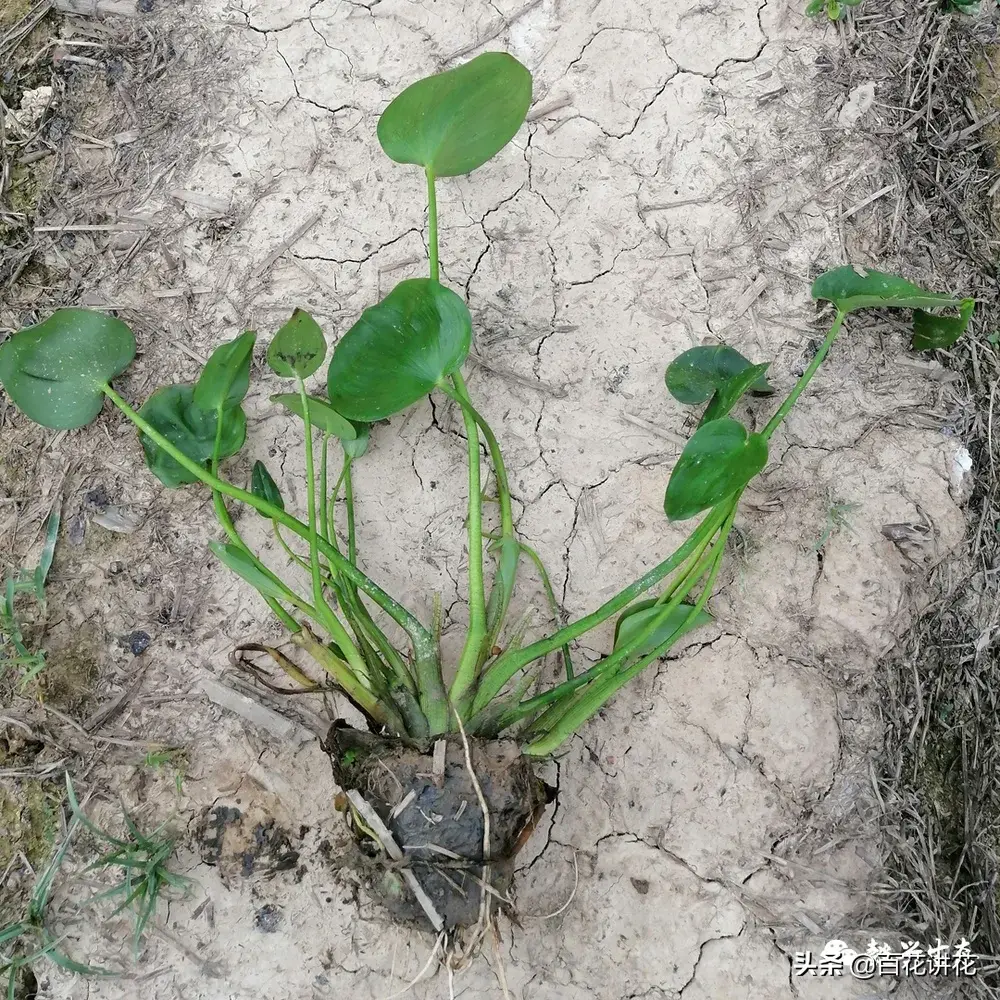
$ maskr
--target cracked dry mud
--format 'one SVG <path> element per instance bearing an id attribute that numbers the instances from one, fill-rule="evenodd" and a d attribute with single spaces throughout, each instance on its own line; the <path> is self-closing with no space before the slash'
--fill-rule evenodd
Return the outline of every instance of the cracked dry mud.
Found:
<path id="1" fill-rule="evenodd" d="M 419 171 L 390 164 L 375 143 L 376 116 L 407 82 L 488 48 L 507 48 L 534 72 L 537 92 L 528 125 L 500 157 L 468 178 L 439 184 L 444 281 L 467 293 L 477 330 L 470 389 L 502 439 L 522 536 L 544 556 L 570 616 L 592 609 L 674 548 L 685 534 L 662 517 L 663 488 L 691 422 L 663 389 L 664 366 L 683 349 L 724 338 L 755 361 L 774 359 L 773 381 L 788 388 L 816 346 L 808 283 L 817 271 L 850 258 L 871 263 L 862 219 L 843 226 L 839 186 L 873 155 L 818 98 L 819 52 L 832 38 L 788 3 L 495 2 L 247 0 L 245 7 L 205 0 L 198 31 L 224 35 L 228 60 L 190 98 L 208 102 L 209 134 L 179 175 L 185 188 L 234 205 L 238 224 L 214 241 L 196 206 L 172 210 L 184 228 L 168 264 L 151 251 L 114 294 L 137 305 L 156 287 L 209 286 L 187 313 L 187 345 L 203 355 L 245 323 L 272 332 L 296 304 L 308 308 L 334 334 L 402 277 L 424 272 L 423 189 Z M 854 324 L 775 441 L 771 469 L 751 487 L 737 522 L 741 543 L 712 606 L 718 619 L 624 691 L 568 745 L 549 771 L 560 793 L 523 855 L 517 888 L 521 923 L 500 944 L 510 996 L 528 1000 L 870 996 L 874 985 L 791 979 L 789 954 L 848 930 L 878 853 L 863 816 L 869 785 L 864 752 L 878 740 L 862 683 L 925 602 L 926 567 L 954 552 L 963 538 L 960 444 L 920 414 L 931 390 L 923 371 L 906 365 L 903 338 Z M 151 938 L 142 993 L 164 998 L 389 997 L 415 977 L 427 958 L 431 939 L 394 927 L 325 862 L 344 840 L 329 765 L 315 741 L 293 747 L 220 713 L 197 696 L 204 669 L 223 670 L 232 644 L 275 635 L 262 602 L 213 564 L 202 543 L 212 525 L 206 497 L 187 491 L 160 498 L 136 540 L 163 588 L 188 588 L 189 630 L 159 643 L 152 694 L 188 698 L 167 709 L 136 703 L 133 718 L 190 746 L 184 815 L 221 804 L 275 820 L 290 835 L 303 867 L 239 877 L 179 855 L 200 889 L 170 907 L 166 936 Z M 427 619 L 440 593 L 453 646 L 462 621 L 464 461 L 460 421 L 449 403 L 434 399 L 375 429 L 373 450 L 357 469 L 361 555 L 371 575 Z M 289 475 L 303 465 L 295 421 L 272 412 L 263 387 L 250 397 L 250 453 Z M 195 369 L 172 345 L 146 337 L 132 392 Z M 881 534 L 884 523 L 928 523 L 932 542 L 915 559 Z M 456 980 L 456 996 L 499 997 L 497 975 L 482 960 Z M 134 982 L 65 983 L 66 996 L 134 997 Z M 275 263 L 262 267 L 283 238 L 318 212 L 323 216 Z M 110 937 L 74 937 L 95 963 L 115 950 Z M 136 602 L 99 567 L 94 592 L 113 591 L 119 610 Z M 449 995 L 442 975 L 413 987 L 415 998 Z M 820 548 L 833 504 L 855 504 Z M 541 587 L 528 581 L 517 608 L 544 607 Z M 128 499 L 151 504 L 158 491 L 140 477 Z M 255 912 L 281 913 L 274 932 L 262 933 Z M 587 638 L 593 655 L 610 644 L 609 628 Z M 764 421 L 774 403 L 753 401 L 753 420 Z M 285 502 L 302 502 L 291 479 Z"/>

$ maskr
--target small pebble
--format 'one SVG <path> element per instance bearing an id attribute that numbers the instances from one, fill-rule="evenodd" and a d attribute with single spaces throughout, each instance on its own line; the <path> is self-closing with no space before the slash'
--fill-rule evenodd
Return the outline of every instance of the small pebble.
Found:
<path id="1" fill-rule="evenodd" d="M 278 907 L 272 904 L 266 904 L 256 911 L 255 918 L 255 926 L 264 933 L 273 933 L 277 931 L 282 920 L 282 915 Z"/>
<path id="2" fill-rule="evenodd" d="M 138 656 L 145 652 L 151 642 L 151 638 L 145 631 L 137 630 L 127 636 L 125 643 L 134 656 Z"/>

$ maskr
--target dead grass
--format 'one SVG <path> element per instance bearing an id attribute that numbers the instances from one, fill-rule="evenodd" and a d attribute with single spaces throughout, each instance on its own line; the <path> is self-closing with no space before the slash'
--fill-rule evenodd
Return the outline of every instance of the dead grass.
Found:
<path id="1" fill-rule="evenodd" d="M 1000 327 L 1000 303 L 997 292 L 1000 233 L 996 209 L 1000 180 L 998 168 L 1000 29 L 996 15 L 971 18 L 943 14 L 930 2 L 908 17 L 902 4 L 865 8 L 856 37 L 844 36 L 843 71 L 851 83 L 869 78 L 896 79 L 895 92 L 879 93 L 888 125 L 875 138 L 895 154 L 900 188 L 886 252 L 896 255 L 909 273 L 933 274 L 938 283 L 979 299 L 977 318 L 969 336 L 940 358 L 964 378 L 966 391 L 953 399 L 946 433 L 954 434 L 968 447 L 974 463 L 968 555 L 962 563 L 939 568 L 935 582 L 939 597 L 883 673 L 885 689 L 880 700 L 887 741 L 878 771 L 887 870 L 881 898 L 898 930 L 923 941 L 968 939 L 982 956 L 1000 956 L 997 882 L 1000 875 L 1000 647 L 1000 541 L 1000 435 L 994 425 L 1000 358 L 994 334 Z M 968 995 L 1000 996 L 997 959 L 985 958 Z M 895 62 L 892 72 L 871 70 L 888 58 Z"/>

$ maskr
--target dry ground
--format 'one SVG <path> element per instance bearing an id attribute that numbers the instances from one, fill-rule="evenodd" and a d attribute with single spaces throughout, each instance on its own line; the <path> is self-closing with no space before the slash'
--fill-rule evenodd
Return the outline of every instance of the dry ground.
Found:
<path id="1" fill-rule="evenodd" d="M 247 326 L 271 333 L 296 305 L 308 307 L 334 337 L 382 292 L 424 266 L 420 176 L 388 162 L 374 140 L 377 113 L 406 82 L 490 48 L 508 49 L 534 72 L 537 92 L 528 125 L 502 156 L 469 178 L 440 186 L 445 280 L 466 292 L 478 332 L 470 388 L 499 434 L 512 474 L 520 533 L 544 555 L 568 614 L 590 610 L 675 546 L 681 534 L 662 519 L 662 490 L 689 426 L 662 386 L 663 367 L 684 348 L 725 339 L 790 386 L 821 332 L 807 288 L 818 271 L 848 261 L 995 298 L 988 268 L 969 251 L 968 181 L 930 195 L 943 176 L 925 147 L 944 141 L 957 170 L 985 155 L 986 113 L 946 86 L 956 50 L 990 41 L 991 19 L 964 24 L 929 7 L 875 4 L 845 26 L 805 20 L 797 3 L 457 3 L 206 0 L 127 19 L 66 18 L 18 47 L 51 73 L 59 100 L 44 133 L 58 181 L 21 208 L 0 269 L 0 327 L 11 329 L 59 303 L 115 309 L 137 329 L 141 352 L 120 390 L 135 402 L 166 381 L 190 379 L 214 346 Z M 451 985 L 456 996 L 502 996 L 499 968 L 518 999 L 871 997 L 895 984 L 792 978 L 790 955 L 833 938 L 897 937 L 914 871 L 903 868 L 893 905 L 883 906 L 886 851 L 879 822 L 914 807 L 904 778 L 878 788 L 886 736 L 918 697 L 898 688 L 897 716 L 885 721 L 878 707 L 897 647 L 950 585 L 989 568 L 968 556 L 968 500 L 981 497 L 987 425 L 950 359 L 912 356 L 897 317 L 856 320 L 775 442 L 772 465 L 746 497 L 728 570 L 713 607 L 718 620 L 616 699 L 550 765 L 560 798 L 529 845 L 517 886 L 521 924 Z M 46 701 L 11 696 L 0 776 L 7 796 L 52 795 L 31 831 L 55 817 L 53 776 L 69 763 L 96 816 L 113 825 L 121 802 L 148 827 L 168 818 L 184 836 L 174 866 L 195 879 L 193 894 L 163 907 L 138 965 L 129 958 L 128 921 L 75 911 L 94 875 L 67 884 L 52 915 L 73 957 L 126 971 L 124 978 L 75 980 L 40 962 L 40 997 L 389 997 L 424 968 L 431 940 L 390 926 L 335 860 L 344 840 L 329 768 L 312 730 L 343 705 L 275 701 L 229 667 L 235 643 L 279 637 L 262 602 L 213 563 L 204 543 L 214 535 L 210 499 L 193 489 L 168 494 L 143 470 L 133 433 L 110 412 L 85 432 L 39 434 L 0 399 L 0 551 L 12 566 L 37 553 L 44 515 L 58 503 L 65 523 L 48 594 Z M 362 558 L 370 574 L 428 618 L 439 594 L 452 636 L 462 622 L 464 457 L 460 421 L 445 400 L 430 400 L 378 429 L 358 476 Z M 282 469 L 292 504 L 303 458 L 293 423 L 269 407 L 270 380 L 258 368 L 247 453 L 228 470 L 240 482 L 256 457 Z M 218 706 L 236 688 L 295 722 Z M 974 326 L 980 381 L 996 376 L 990 328 Z M 941 130 L 938 114 L 956 107 L 976 116 L 972 132 Z M 10 909 L 29 880 L 15 855 L 4 891 Z M 449 996 L 446 975 L 415 985 L 414 997 Z M 158 746 L 183 750 L 157 771 L 143 761 Z M 539 585 L 522 590 L 519 607 L 545 607 Z M 902 925 L 911 933 L 937 927 L 926 915 Z M 752 403 L 752 420 L 767 419 L 769 403 Z"/>

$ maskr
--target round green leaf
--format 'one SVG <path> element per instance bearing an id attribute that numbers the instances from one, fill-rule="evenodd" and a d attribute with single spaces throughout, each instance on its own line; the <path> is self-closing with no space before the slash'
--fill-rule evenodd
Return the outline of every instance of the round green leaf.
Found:
<path id="1" fill-rule="evenodd" d="M 879 307 L 924 309 L 961 307 L 961 301 L 944 294 L 929 292 L 900 277 L 873 270 L 861 271 L 848 266 L 828 271 L 817 278 L 812 287 L 812 298 L 832 302 L 841 312 L 848 313 L 864 308 Z"/>
<path id="2" fill-rule="evenodd" d="M 455 293 L 429 278 L 406 280 L 400 283 L 378 304 L 367 309 L 336 346 L 328 371 L 328 396 L 335 410 L 352 420 L 370 422 L 392 416 L 428 394 L 441 379 L 459 369 L 470 351 L 472 334 L 471 317 L 463 300 Z"/>
<path id="3" fill-rule="evenodd" d="M 458 67 L 423 79 L 409 86 L 391 102 L 379 119 L 377 133 L 380 144 L 388 156 L 396 162 L 420 165 L 437 177 L 466 174 L 490 160 L 512 139 L 525 119 L 532 98 L 532 80 L 530 72 L 508 53 L 487 52 Z"/>
<path id="4" fill-rule="evenodd" d="M 668 390 L 675 399 L 686 405 L 697 405 L 705 402 L 718 390 L 749 369 L 762 367 L 755 366 L 738 351 L 725 345 L 694 347 L 682 353 L 667 368 L 665 379 Z M 774 391 L 764 378 L 761 370 L 733 400 L 733 405 L 743 391 L 767 393 Z"/>
<path id="5" fill-rule="evenodd" d="M 274 372 L 283 378 L 307 378 L 319 369 L 326 354 L 326 343 L 322 331 L 311 315 L 300 309 L 296 309 L 289 321 L 281 327 L 269 346 L 266 357 L 267 362 Z"/>
<path id="6" fill-rule="evenodd" d="M 711 614 L 702 610 L 698 612 L 690 623 L 685 623 L 694 606 L 682 603 L 671 611 L 666 617 L 637 648 L 629 660 L 634 662 L 651 652 L 672 637 L 679 638 L 683 635 L 714 620 Z M 629 607 L 620 617 L 616 625 L 614 651 L 621 649 L 631 642 L 663 612 L 664 606 L 653 599 L 638 602 Z"/>
<path id="7" fill-rule="evenodd" d="M 336 437 L 349 440 L 355 439 L 357 432 L 353 423 L 334 410 L 328 402 L 317 397 L 307 396 L 308 410 L 311 425 Z M 305 413 L 300 394 L 290 393 L 271 395 L 271 401 L 280 404 L 301 418 Z"/>
<path id="8" fill-rule="evenodd" d="M 239 405 L 245 397 L 249 387 L 251 361 L 256 335 L 255 331 L 247 331 L 231 341 L 216 348 L 204 368 L 194 390 L 194 401 L 203 411 L 226 409 Z"/>
<path id="9" fill-rule="evenodd" d="M 104 398 L 102 388 L 127 368 L 136 354 L 136 339 L 127 325 L 118 319 L 91 310 L 71 308 L 58 310 L 42 323 L 20 330 L 0 346 L 0 382 L 16 406 L 30 419 L 44 426 L 57 429 L 79 428 L 91 422 L 101 410 Z"/>
<path id="10" fill-rule="evenodd" d="M 912 348 L 918 350 L 946 349 L 954 344 L 966 332 L 975 308 L 975 299 L 970 298 L 962 300 L 957 318 L 932 314 L 922 310 L 915 310 L 914 314 Z"/>
<path id="11" fill-rule="evenodd" d="M 193 461 L 206 468 L 210 465 L 214 449 L 218 421 L 222 419 L 223 427 L 219 458 L 227 458 L 237 453 L 243 445 L 246 435 L 246 417 L 240 406 L 220 411 L 205 411 L 194 402 L 194 385 L 178 384 L 164 387 L 154 392 L 139 410 L 139 414 L 173 445 Z M 148 467 L 164 485 L 171 488 L 198 481 L 193 474 L 178 463 L 158 445 L 141 432 L 140 439 Z"/>
<path id="12" fill-rule="evenodd" d="M 690 439 L 673 471 L 666 491 L 664 507 L 667 517 L 672 521 L 686 520 L 724 500 L 740 489 L 764 469 L 768 459 L 768 446 L 765 438 L 758 434 L 749 434 L 739 422 L 724 417 L 701 426 Z"/>
<path id="13" fill-rule="evenodd" d="M 270 503 L 281 510 L 285 509 L 283 498 L 278 486 L 271 476 L 263 462 L 257 460 L 252 468 L 251 487 L 252 494 Z"/>
<path id="14" fill-rule="evenodd" d="M 367 451 L 370 441 L 370 426 L 366 423 L 354 422 L 356 436 L 353 440 L 341 437 L 341 443 L 346 457 L 352 460 L 360 459 Z"/>

